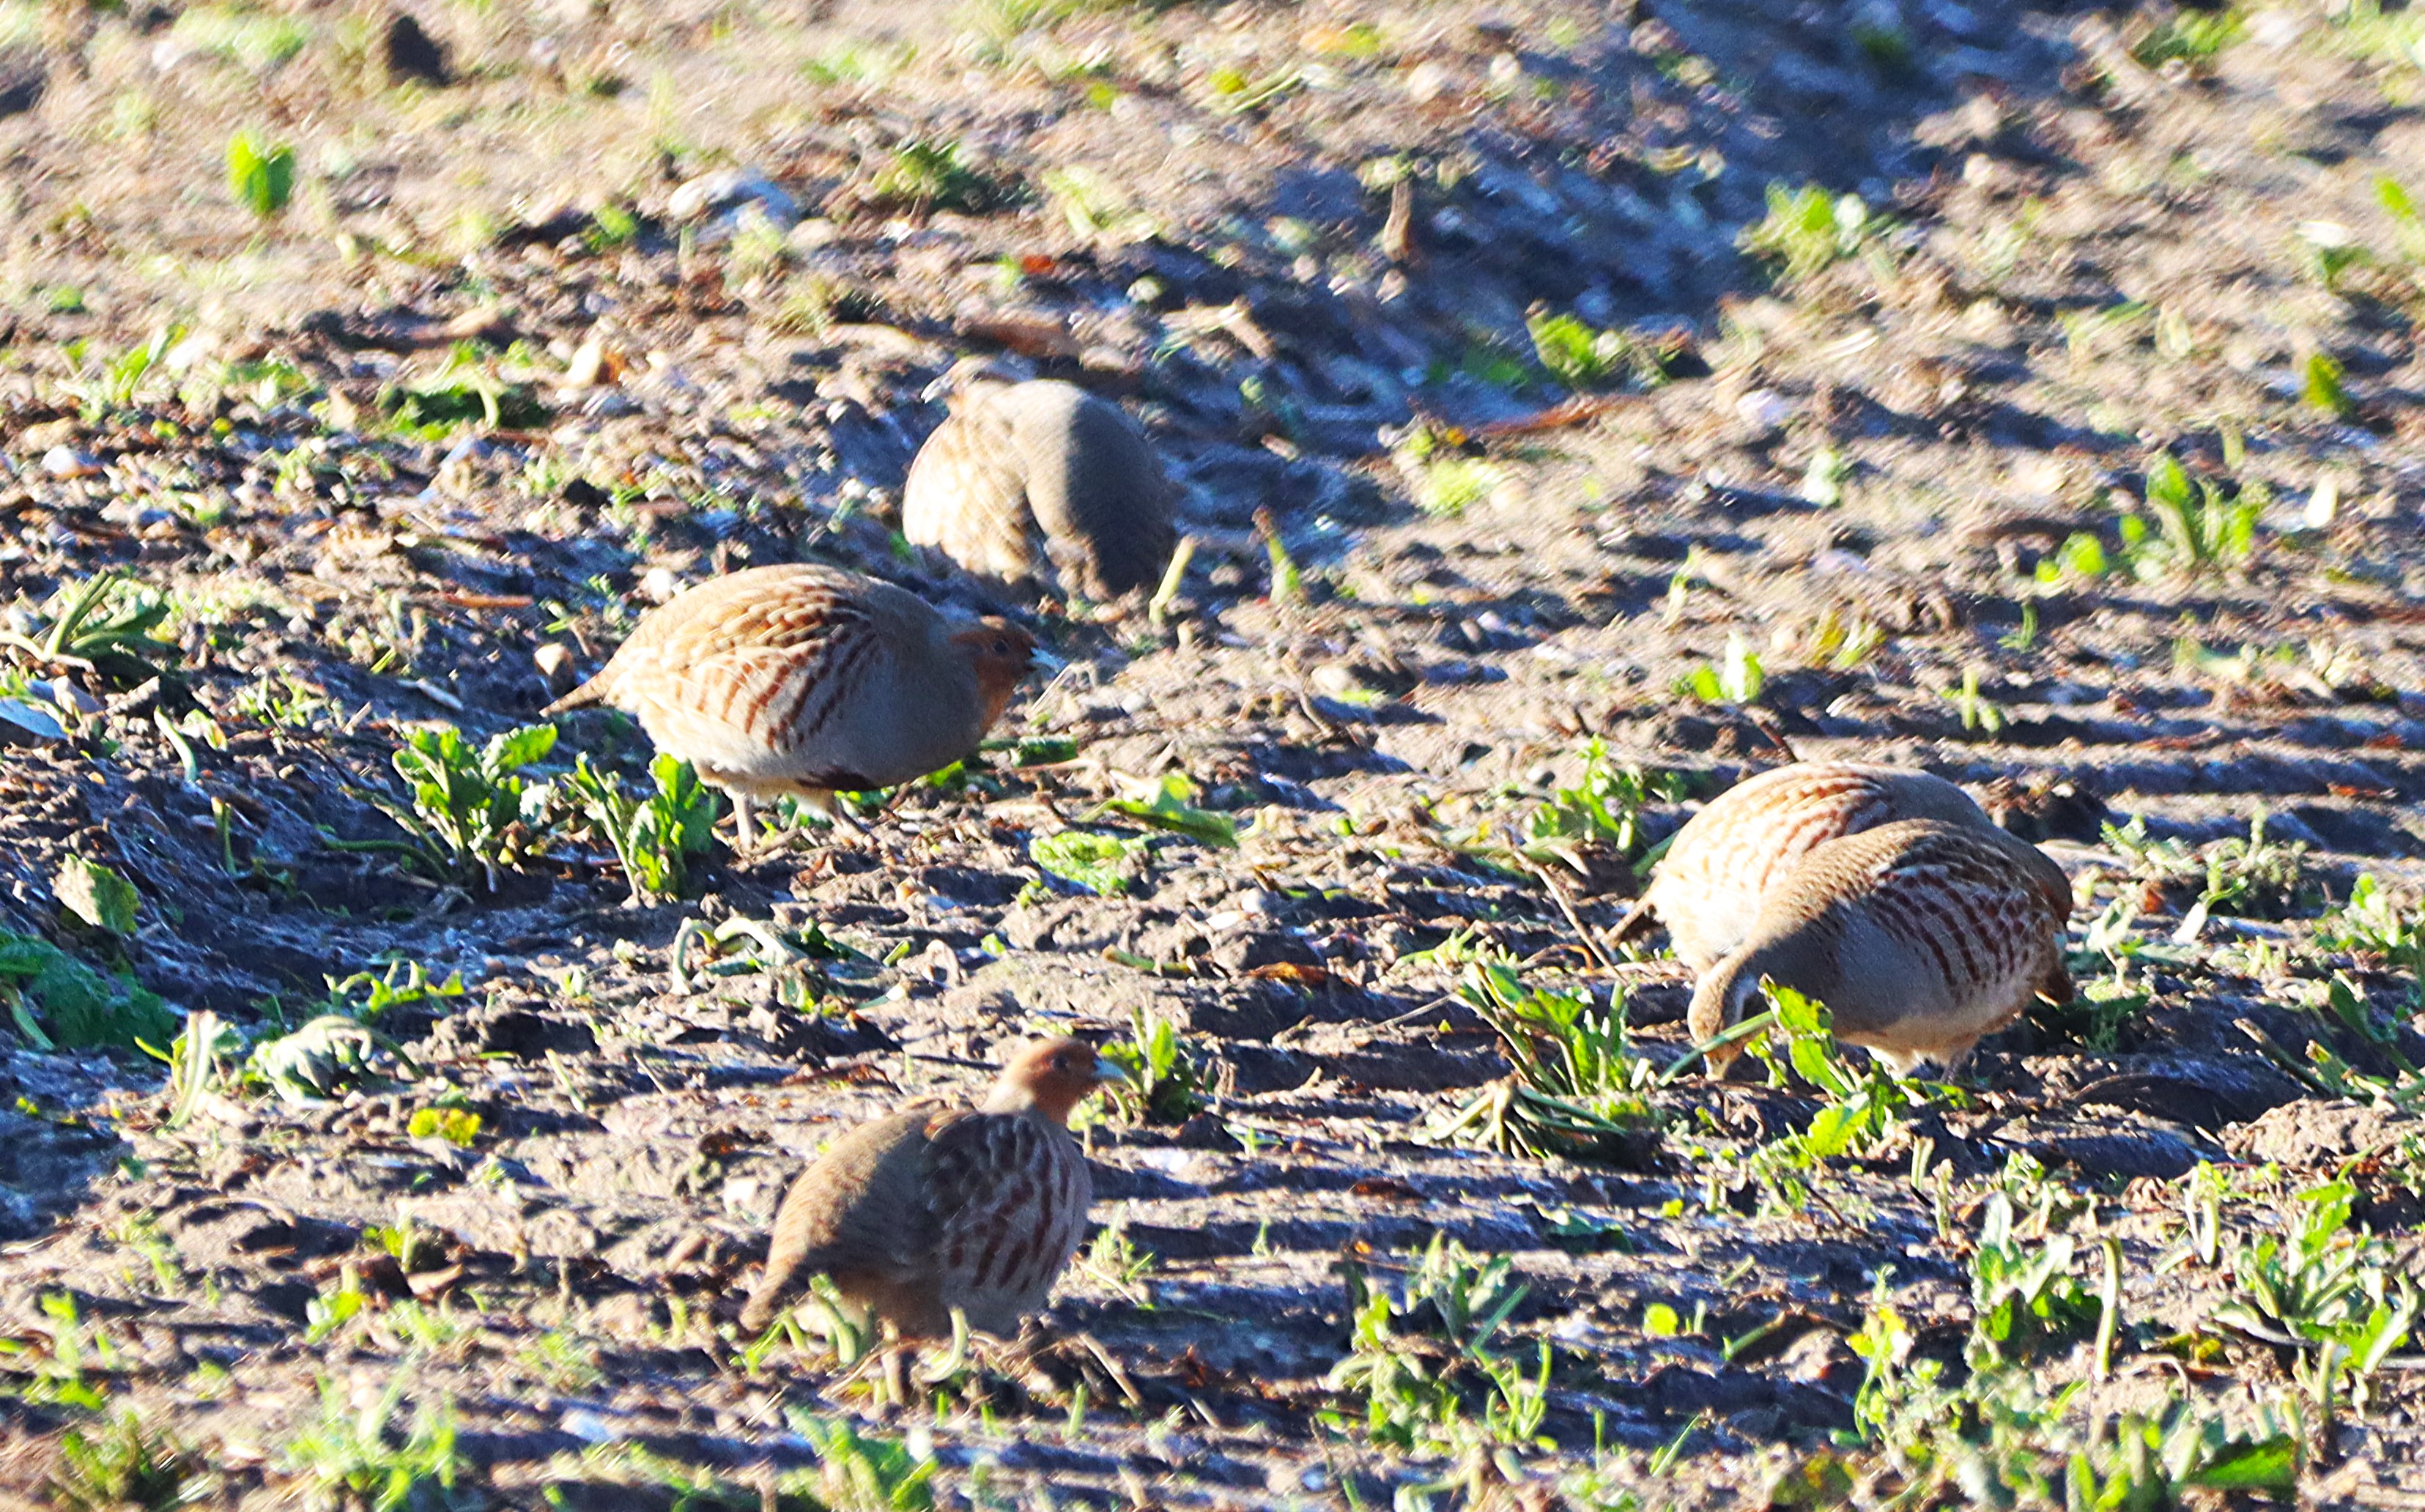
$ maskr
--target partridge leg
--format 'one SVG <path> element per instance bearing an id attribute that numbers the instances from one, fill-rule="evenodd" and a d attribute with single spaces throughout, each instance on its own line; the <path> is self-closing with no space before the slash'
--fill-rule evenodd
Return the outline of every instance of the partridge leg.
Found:
<path id="1" fill-rule="evenodd" d="M 734 853 L 738 856 L 746 855 L 756 849 L 756 837 L 753 820 L 755 813 L 755 801 L 749 794 L 736 790 L 732 794 L 735 823 Z"/>

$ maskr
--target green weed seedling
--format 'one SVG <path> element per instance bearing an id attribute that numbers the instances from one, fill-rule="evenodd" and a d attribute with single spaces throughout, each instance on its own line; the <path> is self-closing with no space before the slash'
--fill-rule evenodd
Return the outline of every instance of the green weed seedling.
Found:
<path id="1" fill-rule="evenodd" d="M 1625 997 L 1614 988 L 1606 1008 L 1595 1008 L 1588 997 L 1527 987 L 1511 965 L 1486 961 L 1468 967 L 1456 992 L 1498 1035 L 1513 1073 L 1426 1124 L 1420 1136 L 1429 1143 L 1458 1144 L 1540 1158 L 1637 1159 L 1656 1137 L 1661 1121 L 1645 1096 L 1658 1077 L 1649 1060 L 1629 1054 Z"/>
<path id="2" fill-rule="evenodd" d="M 2120 523 L 2124 557 L 2142 580 L 2166 576 L 2219 573 L 2246 564 L 2256 553 L 2256 526 L 2271 502 L 2271 491 L 2263 483 L 2192 478 L 2170 454 L 2160 454 L 2148 466 L 2143 496 L 2145 514 L 2154 518 L 2157 531 L 2151 535 L 2141 514 L 2125 514 Z"/>
<path id="3" fill-rule="evenodd" d="M 406 842 L 329 842 L 338 848 L 392 848 L 439 880 L 462 884 L 478 876 L 493 893 L 500 868 L 510 868 L 543 852 L 549 840 L 555 785 L 525 777 L 523 771 L 552 751 L 558 733 L 553 724 L 523 727 L 493 737 L 475 751 L 451 725 L 410 731 L 392 761 L 406 785 L 407 800 L 375 793 L 366 796 L 406 832 Z"/>
<path id="4" fill-rule="evenodd" d="M 948 139 L 932 140 L 915 139 L 902 143 L 880 164 L 867 181 L 866 195 L 870 201 L 881 207 L 980 214 L 997 204 L 1004 197 L 1004 186 L 971 164 L 960 143 Z"/>
<path id="5" fill-rule="evenodd" d="M 2416 1280 L 2397 1266 L 2388 1247 L 2367 1231 L 2348 1227 L 2356 1189 L 2345 1177 L 2297 1193 L 2283 1213 L 2281 1231 L 2238 1248 L 2231 1263 L 2237 1284 L 2233 1299 L 2213 1310 L 2209 1321 L 2256 1339 L 2299 1352 L 2293 1375 L 2328 1424 L 2339 1400 L 2366 1409 L 2373 1376 L 2411 1336 L 2421 1306 Z"/>
<path id="6" fill-rule="evenodd" d="M 347 1015 L 332 1013 L 316 1017 L 291 1033 L 263 1041 L 255 1047 L 246 1066 L 251 1079 L 268 1087 L 281 1102 L 307 1106 L 319 1105 L 345 1095 L 367 1080 L 381 1051 L 394 1056 L 409 1070 L 414 1069 L 409 1055 L 393 1041 Z"/>
<path id="7" fill-rule="evenodd" d="M 1710 705 L 1742 706 L 1756 702 L 1765 689 L 1765 675 L 1759 656 L 1751 651 L 1741 631 L 1730 631 L 1723 659 L 1716 665 L 1703 665 L 1673 682 L 1672 692 Z"/>
<path id="8" fill-rule="evenodd" d="M 1577 845 L 1604 846 L 1622 861 L 1641 861 L 1641 813 L 1653 798 L 1674 801 L 1684 796 L 1686 783 L 1674 773 L 1646 773 L 1639 767 L 1614 764 L 1603 741 L 1595 736 L 1584 748 L 1582 772 L 1574 786 L 1555 789 L 1549 802 L 1534 810 L 1525 821 L 1523 854 L 1532 861 L 1565 860 L 1572 863 Z"/>
<path id="9" fill-rule="evenodd" d="M 37 635 L 0 631 L 0 645 L 47 668 L 87 668 L 115 685 L 133 686 L 163 675 L 153 659 L 169 649 L 154 635 L 169 616 L 171 605 L 164 596 L 135 585 L 116 572 L 103 572 L 59 589 L 40 612 L 48 621 Z"/>
<path id="10" fill-rule="evenodd" d="M 344 978 L 324 977 L 328 994 L 323 1012 L 347 1015 L 364 1023 L 374 1023 L 391 1008 L 463 998 L 467 991 L 459 972 L 451 972 L 441 980 L 420 963 L 397 955 L 372 960 L 383 968 L 377 974 L 366 970 Z"/>
<path id="11" fill-rule="evenodd" d="M 2027 1359 L 2083 1335 L 2098 1322 L 2101 1309 L 2073 1273 L 2076 1241 L 2067 1233 L 2053 1234 L 2034 1246 L 2016 1236 L 2012 1199 L 1999 1191 L 1989 1197 L 1972 1261 L 1972 1296 L 1975 1309 L 1974 1336 L 1978 1348 L 1995 1360 Z"/>
<path id="12" fill-rule="evenodd" d="M 295 184 L 296 159 L 292 147 L 282 143 L 269 144 L 252 132 L 242 132 L 230 139 L 225 155 L 228 185 L 233 199 L 265 221 L 275 217 L 287 208 Z"/>
<path id="13" fill-rule="evenodd" d="M 409 1373 L 396 1371 L 380 1395 L 358 1409 L 349 1405 L 347 1389 L 324 1376 L 316 1409 L 279 1452 L 280 1468 L 313 1483 L 322 1496 L 348 1504 L 398 1509 L 433 1501 L 442 1506 L 450 1504 L 465 1468 L 458 1451 L 452 1403 L 442 1398 L 417 1406 L 409 1429 L 397 1437 L 391 1425 L 402 1402 Z"/>
<path id="14" fill-rule="evenodd" d="M 1886 229 L 1857 195 L 1834 196 L 1821 186 L 1807 184 L 1796 190 L 1774 182 L 1766 189 L 1766 216 L 1742 233 L 1741 248 L 1789 281 L 1799 281 L 1862 252 Z"/>
<path id="15" fill-rule="evenodd" d="M 1684 350 L 1679 341 L 1657 342 L 1641 340 L 1623 330 L 1596 329 L 1575 315 L 1555 314 L 1538 305 L 1528 314 L 1526 323 L 1537 361 L 1562 386 L 1578 391 L 1603 389 L 1630 380 L 1646 389 L 1662 385 L 1673 377 Z"/>
<path id="16" fill-rule="evenodd" d="M 1073 828 L 1034 838 L 1029 846 L 1031 860 L 1049 875 L 1100 895 L 1115 895 L 1125 893 L 1131 872 L 1140 869 L 1150 854 L 1152 837 L 1118 837 Z"/>
<path id="17" fill-rule="evenodd" d="M 52 1472 L 44 1493 L 49 1504 L 72 1512 L 166 1512 L 210 1498 L 218 1484 L 205 1458 L 171 1436 L 149 1430 L 132 1408 L 116 1411 L 104 1424 L 92 1430 L 71 1426 L 60 1438 L 58 1467 Z"/>
<path id="18" fill-rule="evenodd" d="M 1182 774 L 1172 772 L 1156 779 L 1120 779 L 1123 795 L 1102 802 L 1087 816 L 1089 823 L 1109 814 L 1120 815 L 1148 826 L 1180 833 L 1216 848 L 1235 848 L 1238 842 L 1238 823 L 1230 814 L 1196 807 L 1197 786 Z"/>
<path id="19" fill-rule="evenodd" d="M 618 777 L 592 766 L 586 756 L 579 758 L 567 784 L 592 834 L 602 835 L 613 849 L 625 873 L 634 902 L 680 896 L 688 883 L 691 860 L 712 849 L 712 829 L 720 807 L 713 792 L 699 781 L 690 764 L 660 752 L 650 763 L 651 789 L 636 798 L 625 793 Z"/>
<path id="20" fill-rule="evenodd" d="M 1149 1279 L 1162 1263 L 1159 1255 L 1136 1244 L 1129 1232 L 1130 1209 L 1124 1203 L 1090 1242 L 1080 1263 L 1084 1270 L 1140 1308 L 1152 1307 L 1152 1292 Z"/>
<path id="21" fill-rule="evenodd" d="M 136 984 L 132 977 L 105 976 L 40 938 L 0 931 L 0 1005 L 5 1005 L 15 1029 L 35 1048 L 47 1051 L 106 1048 L 133 1051 L 168 1046 L 179 1028 L 178 1019 L 157 995 Z"/>
<path id="22" fill-rule="evenodd" d="M 1506 1256 L 1477 1257 L 1453 1241 L 1436 1235 L 1398 1289 L 1374 1284 L 1360 1264 L 1342 1265 L 1349 1297 L 1350 1352 L 1330 1370 L 1325 1384 L 1360 1408 L 1360 1427 L 1373 1443 L 1415 1454 L 1451 1454 L 1491 1442 L 1529 1446 L 1542 1418 L 1551 1357 L 1541 1354 L 1537 1371 L 1529 1371 L 1494 1348 L 1496 1339 L 1530 1289 L 1515 1278 Z M 1325 1422 L 1342 1430 L 1349 1422 L 1342 1413 L 1325 1413 Z"/>
<path id="23" fill-rule="evenodd" d="M 939 1461 L 892 1440 L 864 1432 L 845 1421 L 817 1417 L 797 1405 L 785 1407 L 785 1422 L 814 1449 L 820 1464 L 811 1472 L 795 1472 L 794 1490 L 813 1494 L 827 1506 L 862 1512 L 927 1512 L 937 1504 L 933 1482 Z"/>
<path id="24" fill-rule="evenodd" d="M 1143 1122 L 1165 1124 L 1182 1123 L 1208 1106 L 1206 1077 L 1198 1061 L 1180 1037 L 1173 1018 L 1134 1007 L 1131 1038 L 1105 1046 L 1101 1054 L 1122 1069 L 1128 1078 L 1127 1098 Z"/>

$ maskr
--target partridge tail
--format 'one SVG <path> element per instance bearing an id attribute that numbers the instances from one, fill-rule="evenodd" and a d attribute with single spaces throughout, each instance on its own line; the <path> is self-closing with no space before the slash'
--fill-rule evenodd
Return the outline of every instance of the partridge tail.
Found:
<path id="1" fill-rule="evenodd" d="M 762 1277 L 745 1304 L 738 1320 L 744 1332 L 756 1333 L 767 1327 L 779 1312 L 794 1301 L 811 1277 L 831 1269 L 834 1263 L 827 1247 L 801 1243 L 788 1243 L 779 1214 Z"/>
<path id="2" fill-rule="evenodd" d="M 548 705 L 540 712 L 542 716 L 551 717 L 581 708 L 596 705 L 604 701 L 605 692 L 602 674 L 588 680 Z"/>
<path id="3" fill-rule="evenodd" d="M 1609 933 L 1608 938 L 1613 941 L 1623 941 L 1642 932 L 1654 915 L 1655 910 L 1647 893 L 1635 901 L 1631 907 Z"/>

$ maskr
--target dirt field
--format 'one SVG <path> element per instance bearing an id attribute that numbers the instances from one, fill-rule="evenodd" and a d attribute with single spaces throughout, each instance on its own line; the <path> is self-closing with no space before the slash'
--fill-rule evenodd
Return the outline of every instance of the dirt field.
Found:
<path id="1" fill-rule="evenodd" d="M 2419 317 L 2425 283 L 2424 15 L 2367 1 L 2109 11 L 1951 0 L 1106 6 L 1099 0 L 731 4 L 229 8 L 0 1 L 0 977 L 1 1501 L 68 1506 L 1438 1506 L 2425 1504 L 2417 1226 L 2425 1213 L 2425 828 Z M 869 803 L 863 839 L 802 821 L 772 855 L 707 854 L 646 900 L 573 787 L 573 758 L 644 792 L 647 742 L 618 716 L 576 714 L 477 842 L 448 848 L 394 764 L 409 737 L 517 730 L 677 587 L 736 566 L 810 558 L 879 573 L 961 612 L 1015 611 L 1052 651 L 978 762 Z M 1855 755 L 1963 781 L 2073 877 L 2072 1003 L 1987 1040 L 1956 1087 L 1890 1086 L 1811 1036 L 1730 1082 L 1676 1074 L 1689 980 L 1657 936 L 1611 940 L 1657 844 L 1704 798 L 1778 761 Z M 833 1131 L 923 1094 L 972 1095 L 1008 1045 L 1040 1031 L 1099 1035 L 1146 1069 L 1087 1124 L 1101 1228 L 1027 1336 L 927 1360 L 906 1404 L 841 1339 L 737 1337 L 731 1316 L 789 1178 Z M 953 360 L 1008 349 L 1126 404 L 1169 461 L 1196 553 L 1161 617 L 994 604 L 894 535 L 896 491 Z"/>

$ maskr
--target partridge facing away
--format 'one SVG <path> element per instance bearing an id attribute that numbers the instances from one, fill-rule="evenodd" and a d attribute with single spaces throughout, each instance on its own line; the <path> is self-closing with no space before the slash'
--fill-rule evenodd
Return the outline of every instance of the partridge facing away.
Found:
<path id="1" fill-rule="evenodd" d="M 1772 883 L 1739 944 L 1699 978 L 1688 1012 L 1688 1025 L 1703 1042 L 1740 1021 L 1764 978 L 1825 1004 L 1839 1038 L 1871 1049 L 1897 1076 L 1907 1076 L 1923 1060 L 1934 1060 L 1951 1075 L 1979 1038 L 2015 1019 L 2034 993 L 2067 1002 L 2072 989 L 2061 958 L 2060 938 L 2070 902 L 2067 889 L 2049 885 L 2046 873 L 2062 874 L 2036 847 L 1999 830 L 1918 818 L 1887 824 L 1817 844 Z M 1710 1054 L 1712 1068 L 1722 1068 L 1735 1054 L 1732 1045 Z"/>
<path id="2" fill-rule="evenodd" d="M 1063 380 L 1016 380 L 997 365 L 963 361 L 943 380 L 954 393 L 951 414 L 925 441 L 908 471 L 902 502 L 903 533 L 911 543 L 934 547 L 971 574 L 1006 586 L 1034 585 L 1104 603 L 1156 586 L 1176 548 L 1170 484 L 1147 439 L 1117 407 Z"/>
<path id="3" fill-rule="evenodd" d="M 1036 644 L 1027 633 L 999 619 L 956 623 L 904 588 L 832 568 L 800 564 L 748 569 L 699 584 L 648 613 L 602 670 L 544 711 L 549 715 L 601 702 L 634 715 L 658 748 L 691 762 L 701 780 L 733 796 L 740 844 L 749 845 L 754 803 L 791 793 L 831 813 L 831 793 L 890 786 L 937 770 L 969 754 L 1001 716 Z"/>
<path id="4" fill-rule="evenodd" d="M 1084 1231 L 1093 1195 L 1087 1162 L 1065 1125 L 1071 1109 L 1100 1083 L 1119 1077 L 1118 1069 L 1083 1041 L 1064 1038 L 1031 1042 L 1015 1054 L 976 1110 L 911 1109 L 859 1126 L 839 1138 L 795 1180 L 776 1217 L 763 1277 L 739 1316 L 744 1330 L 762 1330 L 812 1274 L 827 1274 L 845 1300 L 888 1323 L 905 1338 L 949 1336 L 955 1308 L 977 1329 L 1007 1336 L 1023 1316 L 1041 1308 Z"/>
<path id="5" fill-rule="evenodd" d="M 1835 838 L 1901 820 L 1927 818 L 1983 831 L 1995 829 L 1991 819 L 1959 786 L 1925 772 L 1879 764 L 1827 762 L 1795 764 L 1754 775 L 1707 804 L 1677 832 L 1640 902 L 1616 927 L 1620 939 L 1654 915 L 1667 927 L 1675 955 L 1696 973 L 1705 973 L 1741 942 L 1769 889 L 1813 847 Z M 2067 897 L 2068 883 L 2052 862 L 2039 856 L 2040 876 Z"/>

